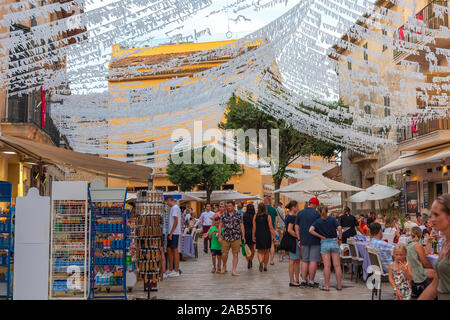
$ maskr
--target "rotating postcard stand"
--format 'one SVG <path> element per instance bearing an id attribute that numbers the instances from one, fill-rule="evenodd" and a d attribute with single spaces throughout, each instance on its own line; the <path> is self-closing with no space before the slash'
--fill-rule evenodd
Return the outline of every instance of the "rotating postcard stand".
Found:
<path id="1" fill-rule="evenodd" d="M 126 249 L 127 226 L 125 206 L 126 200 L 127 188 L 105 188 L 103 180 L 94 178 L 88 191 L 91 213 L 90 261 L 90 281 L 89 300 L 127 300 L 126 279 L 127 268 L 126 265 Z M 99 292 L 104 289 L 109 293 L 111 289 L 119 288 L 121 295 L 100 295 Z"/>

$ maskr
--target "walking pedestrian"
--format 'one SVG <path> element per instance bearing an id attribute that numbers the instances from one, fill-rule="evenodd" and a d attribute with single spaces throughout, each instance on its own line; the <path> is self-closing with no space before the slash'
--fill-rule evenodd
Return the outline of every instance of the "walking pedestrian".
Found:
<path id="1" fill-rule="evenodd" d="M 267 210 L 265 204 L 260 203 L 258 206 L 258 211 L 254 217 L 253 224 L 253 240 L 256 244 L 256 249 L 258 250 L 259 270 L 260 272 L 267 271 L 267 265 L 269 261 L 269 251 L 273 243 L 273 238 L 275 237 L 275 233 L 272 222 L 272 218 L 268 215 Z"/>
<path id="2" fill-rule="evenodd" d="M 242 213 L 240 214 L 244 214 L 245 210 L 244 212 L 244 206 L 242 202 L 239 202 L 237 205 L 237 212 Z"/>
<path id="3" fill-rule="evenodd" d="M 320 289 L 324 291 L 329 291 L 330 278 L 331 274 L 331 261 L 335 271 L 337 285 L 336 289 L 339 291 L 342 290 L 342 272 L 340 263 L 339 248 L 342 237 L 342 228 L 334 217 L 328 216 L 328 208 L 323 206 L 320 210 L 320 218 L 314 221 L 309 230 L 312 235 L 321 239 L 320 243 L 322 259 L 324 264 L 324 285 Z"/>
<path id="4" fill-rule="evenodd" d="M 286 207 L 290 212 L 286 215 L 285 222 L 286 230 L 283 236 L 293 236 L 296 240 L 296 253 L 289 252 L 289 276 L 290 280 L 289 287 L 299 287 L 300 285 L 299 277 L 300 263 L 300 249 L 298 243 L 297 236 L 295 230 L 295 222 L 297 214 L 299 208 L 298 206 L 298 202 L 292 199 Z"/>
<path id="5" fill-rule="evenodd" d="M 168 195 L 165 200 L 167 205 L 171 208 L 169 218 L 169 231 L 167 244 L 168 260 L 169 264 L 168 268 L 169 270 L 168 277 L 175 277 L 179 276 L 179 259 L 178 246 L 179 236 L 181 232 L 181 211 L 172 195 Z"/>
<path id="6" fill-rule="evenodd" d="M 272 226 L 273 230 L 276 230 L 276 228 L 278 221 L 278 214 L 275 208 L 271 206 L 271 200 L 269 196 L 265 196 L 264 199 L 264 203 L 266 206 L 266 210 L 268 214 L 271 218 Z M 271 242 L 270 253 L 270 265 L 274 265 L 275 246 L 274 243 L 275 238 L 276 234 L 274 234 Z"/>
<path id="7" fill-rule="evenodd" d="M 219 209 L 217 213 L 215 213 L 215 217 L 217 217 L 221 218 L 222 216 L 226 211 L 226 207 L 224 202 L 220 202 L 219 205 Z"/>
<path id="8" fill-rule="evenodd" d="M 347 239 L 351 237 L 353 237 L 357 234 L 356 229 L 359 225 L 359 224 L 356 218 L 352 215 L 349 207 L 345 207 L 343 212 L 343 216 L 342 214 L 339 219 L 339 223 L 342 228 L 342 243 L 347 243 Z"/>
<path id="9" fill-rule="evenodd" d="M 276 208 L 278 216 L 277 223 L 277 229 L 276 229 L 280 238 L 281 239 L 286 228 L 285 223 L 285 213 L 283 209 L 283 204 L 280 202 L 278 202 L 277 208 Z"/>
<path id="10" fill-rule="evenodd" d="M 320 239 L 310 234 L 309 230 L 313 222 L 321 217 L 316 209 L 319 205 L 319 200 L 314 197 L 309 200 L 309 205 L 298 213 L 295 223 L 295 229 L 300 248 L 301 248 L 302 259 L 301 264 L 301 274 L 302 280 L 300 284 L 301 287 L 318 287 L 320 284 L 314 281 L 317 269 L 317 265 L 320 260 Z"/>
<path id="11" fill-rule="evenodd" d="M 251 253 L 251 255 L 246 257 L 248 262 L 248 269 L 251 269 L 253 265 L 252 264 L 255 253 L 255 244 L 253 241 L 253 235 L 252 237 L 253 229 L 253 222 L 255 213 L 255 209 L 253 205 L 254 204 L 247 204 L 247 209 L 243 216 L 243 221 L 245 232 L 245 239 L 246 243 L 250 249 Z"/>
<path id="12" fill-rule="evenodd" d="M 241 241 L 242 237 L 245 233 L 243 222 L 243 215 L 235 211 L 235 205 L 233 201 L 227 201 L 227 210 L 221 216 L 221 222 L 219 228 L 219 239 L 222 243 L 222 259 L 223 267 L 220 274 L 226 273 L 226 266 L 228 258 L 228 254 L 231 247 L 233 256 L 232 263 L 232 276 L 239 276 L 236 271 L 237 266 L 238 262 L 238 256 L 241 246 Z"/>
<path id="13" fill-rule="evenodd" d="M 209 241 L 210 241 L 208 236 L 207 235 L 210 227 L 211 227 L 213 220 L 214 215 L 215 215 L 213 211 L 211 211 L 211 205 L 208 203 L 206 206 L 205 210 L 195 224 L 195 228 L 196 227 L 201 223 L 203 228 L 204 248 L 204 252 L 208 254 Z"/>
<path id="14" fill-rule="evenodd" d="M 208 232 L 208 235 L 211 240 L 211 251 L 212 261 L 213 267 L 211 271 L 213 273 L 220 273 L 221 268 L 222 252 L 222 245 L 219 241 L 219 229 L 218 229 L 220 222 L 220 218 L 216 217 L 213 221 L 211 226 Z"/>

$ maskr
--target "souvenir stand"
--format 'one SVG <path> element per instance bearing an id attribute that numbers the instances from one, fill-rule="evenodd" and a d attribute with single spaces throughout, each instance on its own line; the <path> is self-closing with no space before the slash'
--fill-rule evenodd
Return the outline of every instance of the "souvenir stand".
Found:
<path id="1" fill-rule="evenodd" d="M 127 219 L 127 236 L 126 245 L 127 249 L 126 264 L 127 268 L 126 285 L 128 292 L 131 292 L 137 282 L 137 278 L 135 272 L 135 259 L 136 255 L 135 232 L 135 220 L 134 213 L 127 209 L 126 211 Z"/>
<path id="2" fill-rule="evenodd" d="M 89 249 L 89 222 L 87 194 L 88 194 L 88 183 L 84 181 L 75 182 L 65 181 L 63 182 L 57 181 L 52 182 L 51 211 L 51 235 L 50 276 L 49 299 L 87 299 L 88 289 Z"/>
<path id="3" fill-rule="evenodd" d="M 152 191 L 142 190 L 137 193 L 136 210 L 136 230 L 135 234 L 136 240 L 136 267 L 138 275 L 138 279 L 144 281 L 144 287 L 148 292 L 148 299 L 150 299 L 150 293 L 152 289 L 155 290 L 159 279 L 160 257 L 161 253 L 160 248 L 162 245 L 162 229 L 163 219 L 162 215 L 164 210 L 163 195 L 163 191 Z"/>
<path id="4" fill-rule="evenodd" d="M 0 200 L 1 204 L 0 225 L 0 298 L 8 299 L 12 299 L 12 271 L 12 267 L 13 263 L 12 259 L 13 245 L 12 219 L 11 202 L 12 184 L 4 181 L 0 181 Z"/>
<path id="5" fill-rule="evenodd" d="M 127 226 L 127 222 L 125 208 L 127 188 L 105 188 L 103 180 L 96 179 L 92 181 L 88 192 L 91 210 L 91 227 L 90 250 L 90 283 L 89 300 L 100 299 L 127 299 L 126 288 L 126 276 L 127 272 L 126 262 L 127 248 L 126 244 Z M 122 295 L 105 295 L 101 296 L 97 294 L 103 288 L 108 292 L 113 288 L 119 288 Z"/>

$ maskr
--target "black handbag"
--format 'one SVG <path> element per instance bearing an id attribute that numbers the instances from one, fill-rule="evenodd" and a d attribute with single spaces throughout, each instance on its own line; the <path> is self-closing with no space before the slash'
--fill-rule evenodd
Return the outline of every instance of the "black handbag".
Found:
<path id="1" fill-rule="evenodd" d="M 294 253 L 296 253 L 297 249 L 297 243 L 296 238 L 287 232 L 286 232 L 281 240 L 280 245 L 280 249 L 283 250 Z"/>

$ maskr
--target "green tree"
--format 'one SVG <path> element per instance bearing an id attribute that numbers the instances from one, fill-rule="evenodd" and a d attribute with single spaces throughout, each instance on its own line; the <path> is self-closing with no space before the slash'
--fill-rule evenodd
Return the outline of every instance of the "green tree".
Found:
<path id="1" fill-rule="evenodd" d="M 299 132 L 283 120 L 279 120 L 260 110 L 252 104 L 241 99 L 233 95 L 229 100 L 225 114 L 225 121 L 219 123 L 219 128 L 224 129 L 243 129 L 244 131 L 248 129 L 267 129 L 268 149 L 268 155 L 270 159 L 270 142 L 271 140 L 270 129 L 279 129 L 279 162 L 278 171 L 272 175 L 275 189 L 279 189 L 283 179 L 289 177 L 289 173 L 293 172 L 288 166 L 301 156 L 314 155 L 330 158 L 336 155 L 336 152 L 344 150 L 340 147 L 332 143 L 318 139 L 312 136 Z M 329 106 L 334 108 L 343 104 L 339 102 Z M 275 193 L 275 200 L 276 204 L 279 200 L 279 193 Z M 250 142 L 246 141 L 246 149 Z M 304 106 L 300 106 L 304 109 L 309 110 Z M 310 111 L 315 112 L 310 107 Z M 338 119 L 332 119 L 338 122 Z"/>
<path id="2" fill-rule="evenodd" d="M 202 155 L 209 154 L 213 157 L 221 158 L 221 163 L 214 163 L 210 164 L 206 163 L 203 156 L 200 164 L 194 164 L 194 153 L 199 150 L 192 149 L 187 151 L 182 151 L 178 155 L 180 159 L 185 152 L 190 152 L 190 163 L 184 163 L 178 164 L 173 161 L 172 155 L 170 156 L 167 171 L 168 177 L 171 182 L 179 186 L 182 192 L 194 190 L 193 189 L 198 185 L 202 186 L 206 192 L 207 199 L 207 203 L 210 203 L 212 191 L 219 189 L 222 186 L 235 174 L 241 172 L 243 170 L 239 164 L 235 163 L 229 164 L 230 161 L 227 162 L 226 156 L 215 149 L 208 149 L 206 146 L 201 149 Z"/>

